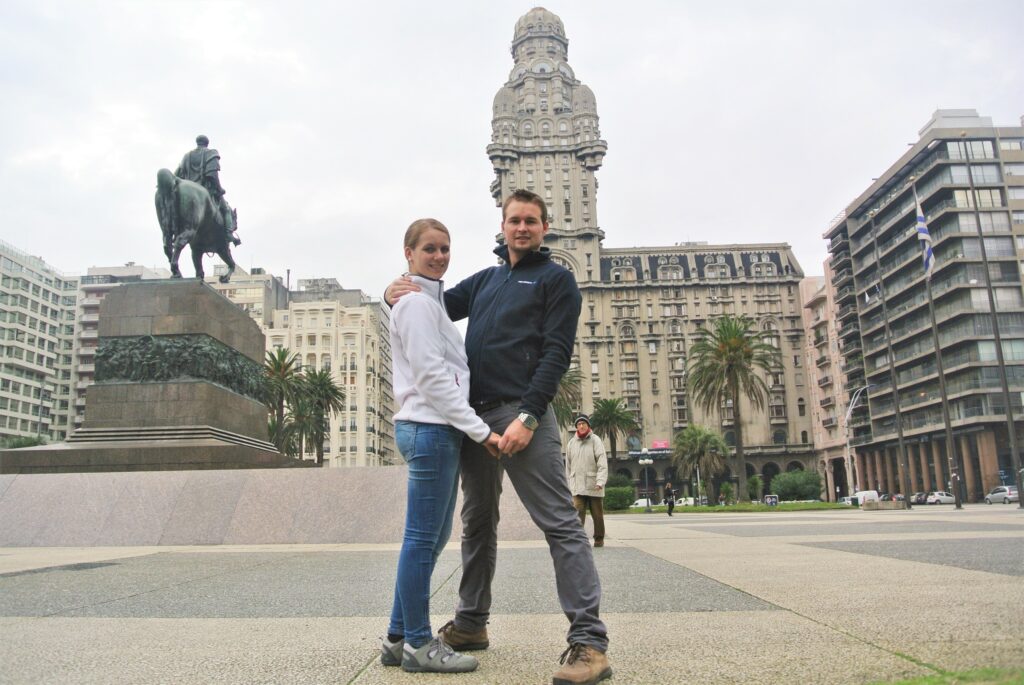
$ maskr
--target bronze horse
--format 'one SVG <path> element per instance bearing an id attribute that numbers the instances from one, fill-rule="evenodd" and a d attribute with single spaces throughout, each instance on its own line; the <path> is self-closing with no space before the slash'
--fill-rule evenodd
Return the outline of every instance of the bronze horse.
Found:
<path id="1" fill-rule="evenodd" d="M 220 283 L 227 283 L 236 267 L 229 244 L 229 229 L 225 227 L 224 218 L 208 192 L 202 185 L 177 177 L 167 169 L 160 169 L 157 174 L 157 188 L 155 200 L 157 216 L 163 235 L 164 251 L 168 259 L 173 278 L 182 278 L 178 265 L 178 258 L 185 245 L 190 245 L 197 279 L 205 276 L 202 261 L 204 253 L 216 253 L 228 267 L 228 272 L 219 278 Z M 236 220 L 236 212 L 232 210 L 232 219 Z"/>

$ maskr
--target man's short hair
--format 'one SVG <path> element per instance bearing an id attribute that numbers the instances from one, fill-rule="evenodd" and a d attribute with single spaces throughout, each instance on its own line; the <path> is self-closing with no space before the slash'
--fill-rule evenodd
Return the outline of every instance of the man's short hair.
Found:
<path id="1" fill-rule="evenodd" d="M 517 189 L 503 201 L 502 209 L 503 221 L 504 221 L 509 204 L 514 201 L 532 204 L 540 207 L 542 223 L 548 224 L 548 213 L 546 204 L 543 198 L 537 194 L 528 190 L 522 189 Z"/>
<path id="2" fill-rule="evenodd" d="M 196 139 L 197 146 L 202 147 L 207 147 L 209 144 L 209 140 L 207 136 L 200 134 Z"/>

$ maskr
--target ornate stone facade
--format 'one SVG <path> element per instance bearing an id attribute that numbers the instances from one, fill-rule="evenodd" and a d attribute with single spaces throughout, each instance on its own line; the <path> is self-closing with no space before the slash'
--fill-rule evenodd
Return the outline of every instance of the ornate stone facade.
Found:
<path id="1" fill-rule="evenodd" d="M 486 147 L 496 174 L 490 191 L 498 205 L 513 190 L 524 187 L 545 197 L 551 217 L 546 243 L 556 260 L 575 274 L 584 298 L 574 361 L 583 369 L 584 411 L 591 411 L 594 399 L 622 397 L 641 423 L 643 433 L 626 440 L 629 448 L 611 468 L 635 479 L 639 487 L 660 496 L 666 479 L 678 486 L 665 449 L 677 432 L 694 422 L 719 429 L 728 441 L 732 434 L 729 408 L 709 417 L 690 405 L 685 386 L 685 357 L 699 327 L 720 314 L 748 314 L 780 349 L 782 364 L 769 381 L 772 390 L 769 405 L 763 412 L 744 407 L 743 416 L 748 469 L 769 477 L 782 470 L 814 467 L 808 378 L 804 364 L 804 334 L 799 286 L 803 274 L 788 244 L 709 245 L 705 243 L 682 243 L 661 247 L 611 248 L 602 244 L 605 236 L 598 220 L 596 171 L 601 167 L 608 144 L 601 138 L 595 95 L 576 76 L 568 61 L 568 42 L 561 19 L 543 8 L 535 8 L 517 21 L 511 49 L 514 64 L 508 81 L 494 99 L 491 143 Z M 644 447 L 656 460 L 645 480 L 635 460 Z"/>

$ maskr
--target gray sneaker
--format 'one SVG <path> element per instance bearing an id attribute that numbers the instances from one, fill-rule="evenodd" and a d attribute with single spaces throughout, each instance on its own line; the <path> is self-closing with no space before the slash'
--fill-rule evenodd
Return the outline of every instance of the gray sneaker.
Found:
<path id="1" fill-rule="evenodd" d="M 402 656 L 403 652 L 404 640 L 400 640 L 393 643 L 388 640 L 387 636 L 381 637 L 381 654 L 380 661 L 383 666 L 400 666 L 402 662 Z"/>
<path id="2" fill-rule="evenodd" d="M 476 658 L 456 652 L 444 642 L 443 638 L 437 637 L 417 649 L 408 644 L 404 645 L 402 659 L 402 669 L 407 672 L 424 672 L 457 673 L 474 671 L 478 666 L 478 662 Z"/>

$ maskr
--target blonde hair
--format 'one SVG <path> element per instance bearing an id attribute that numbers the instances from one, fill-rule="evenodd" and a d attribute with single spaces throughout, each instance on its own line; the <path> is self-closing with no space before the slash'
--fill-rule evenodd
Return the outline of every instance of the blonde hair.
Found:
<path id="1" fill-rule="evenodd" d="M 423 218 L 415 221 L 408 227 L 404 237 L 404 246 L 410 249 L 414 249 L 422 236 L 427 230 L 433 229 L 441 231 L 450 238 L 450 234 L 447 228 L 438 220 L 431 218 Z"/>

